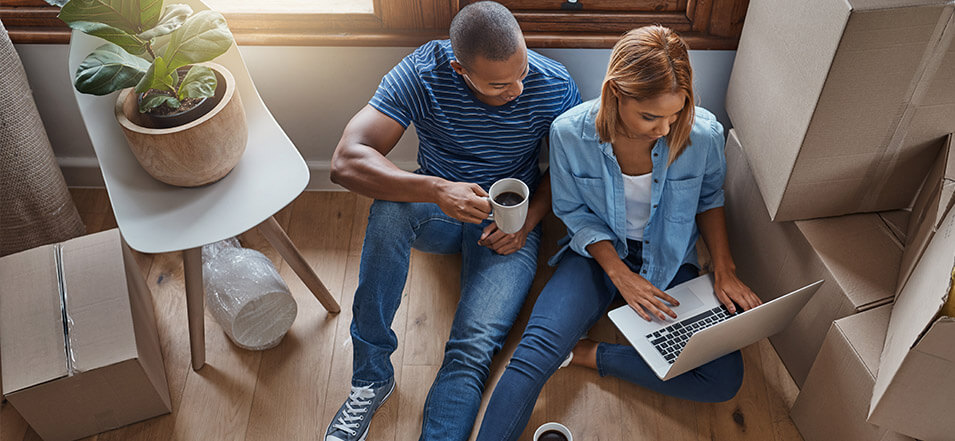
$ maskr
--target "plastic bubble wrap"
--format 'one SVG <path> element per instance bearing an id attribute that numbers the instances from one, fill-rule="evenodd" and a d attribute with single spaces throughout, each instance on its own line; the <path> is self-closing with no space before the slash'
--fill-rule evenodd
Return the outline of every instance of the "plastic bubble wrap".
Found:
<path id="1" fill-rule="evenodd" d="M 202 248 L 204 288 L 207 308 L 233 342 L 241 348 L 252 350 L 263 350 L 276 346 L 291 326 L 297 314 L 297 305 L 287 286 L 270 260 L 260 252 L 242 247 L 236 237 L 207 245 Z"/>

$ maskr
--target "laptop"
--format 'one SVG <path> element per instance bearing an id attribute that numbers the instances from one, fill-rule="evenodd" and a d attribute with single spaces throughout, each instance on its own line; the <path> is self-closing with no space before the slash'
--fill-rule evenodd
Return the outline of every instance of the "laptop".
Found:
<path id="1" fill-rule="evenodd" d="M 661 320 L 652 314 L 652 322 L 641 318 L 628 304 L 608 312 L 609 317 L 661 380 L 667 380 L 783 330 L 816 292 L 823 281 L 819 280 L 747 311 L 731 314 L 718 300 L 713 290 L 713 274 L 706 274 L 669 289 L 665 292 L 681 303 L 675 307 L 668 305 L 677 315 L 676 319 Z"/>

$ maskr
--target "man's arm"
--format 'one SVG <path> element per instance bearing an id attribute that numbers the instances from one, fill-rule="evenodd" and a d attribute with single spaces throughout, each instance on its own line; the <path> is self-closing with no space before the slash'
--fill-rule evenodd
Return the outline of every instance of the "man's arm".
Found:
<path id="1" fill-rule="evenodd" d="M 448 215 L 464 222 L 479 223 L 490 214 L 490 204 L 484 198 L 488 194 L 476 183 L 451 182 L 437 177 L 416 174 L 402 170 L 385 157 L 395 146 L 405 130 L 399 123 L 371 106 L 366 104 L 349 122 L 333 155 L 331 166 L 331 181 L 354 192 L 377 199 L 405 202 L 434 202 Z"/>

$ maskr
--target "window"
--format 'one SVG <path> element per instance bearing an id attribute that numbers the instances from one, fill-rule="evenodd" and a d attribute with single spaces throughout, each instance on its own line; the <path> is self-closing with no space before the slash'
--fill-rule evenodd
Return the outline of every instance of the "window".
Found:
<path id="1" fill-rule="evenodd" d="M 457 10 L 478 0 L 206 0 L 212 6 L 221 7 L 239 44 L 312 45 L 415 46 L 434 38 L 446 38 L 451 19 Z M 735 49 L 749 0 L 498 0 L 512 10 L 520 23 L 531 47 L 569 47 L 610 48 L 624 31 L 647 24 L 662 24 L 679 31 L 694 49 Z M 69 29 L 56 18 L 57 8 L 48 5 L 42 0 L 3 0 L 0 17 L 15 43 L 66 43 L 69 39 Z"/>
<path id="2" fill-rule="evenodd" d="M 204 0 L 210 7 L 226 13 L 266 13 L 282 12 L 307 14 L 311 13 L 326 14 L 374 14 L 374 0 L 368 0 Z"/>
<path id="3" fill-rule="evenodd" d="M 566 47 L 567 40 L 574 41 L 573 47 L 611 47 L 621 34 L 636 27 L 652 24 L 661 24 L 676 30 L 687 40 L 692 49 L 735 49 L 749 0 L 524 0 L 498 0 L 514 13 L 532 44 L 538 47 Z M 460 0 L 462 6 L 479 0 Z"/>

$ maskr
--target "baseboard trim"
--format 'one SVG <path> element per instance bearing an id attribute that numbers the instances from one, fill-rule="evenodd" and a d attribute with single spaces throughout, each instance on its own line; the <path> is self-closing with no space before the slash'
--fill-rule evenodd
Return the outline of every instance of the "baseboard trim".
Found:
<path id="1" fill-rule="evenodd" d="M 57 160 L 66 183 L 68 187 L 106 187 L 99 166 L 97 159 L 94 157 L 58 157 Z"/>

